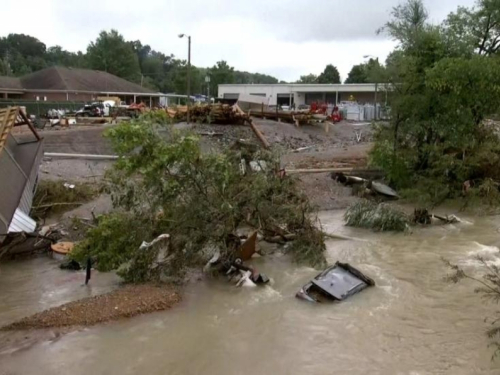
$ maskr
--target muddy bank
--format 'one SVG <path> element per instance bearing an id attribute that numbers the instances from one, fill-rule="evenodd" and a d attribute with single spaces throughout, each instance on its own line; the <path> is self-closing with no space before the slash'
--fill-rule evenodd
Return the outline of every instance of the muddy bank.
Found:
<path id="1" fill-rule="evenodd" d="M 330 173 L 315 173 L 313 174 L 301 174 L 295 176 L 299 187 L 307 196 L 312 205 L 313 205 L 319 210 L 326 210 L 345 209 L 351 204 L 360 199 L 352 193 L 352 188 L 343 185 L 333 180 Z"/>
<path id="2" fill-rule="evenodd" d="M 104 294 L 75 301 L 37 313 L 1 328 L 3 330 L 42 329 L 60 327 L 83 326 L 90 326 L 105 322 L 117 320 L 121 318 L 127 318 L 142 314 L 168 309 L 180 301 L 180 294 L 171 287 L 164 285 L 159 286 L 147 285 L 127 285 L 109 293 Z"/>

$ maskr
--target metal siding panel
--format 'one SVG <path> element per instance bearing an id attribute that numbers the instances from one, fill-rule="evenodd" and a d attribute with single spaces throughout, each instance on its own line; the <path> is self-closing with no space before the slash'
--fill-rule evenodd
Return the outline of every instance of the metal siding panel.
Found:
<path id="1" fill-rule="evenodd" d="M 9 233 L 14 232 L 25 232 L 30 233 L 34 232 L 36 226 L 36 222 L 27 215 L 23 213 L 20 209 L 16 209 L 10 225 L 8 231 Z"/>
<path id="2" fill-rule="evenodd" d="M 41 162 L 43 155 L 43 143 L 40 143 L 38 151 L 28 180 L 23 193 L 19 207 L 23 212 L 29 215 L 31 209 L 32 203 L 38 180 L 38 174 L 39 166 Z"/>
<path id="3" fill-rule="evenodd" d="M 0 192 L 1 190 L 0 199 L 0 211 L 4 229 L 8 228 L 16 209 L 19 205 L 20 201 L 20 194 L 23 190 L 25 185 L 25 178 L 15 162 L 11 157 L 9 153 L 4 150 L 0 154 Z"/>
<path id="4" fill-rule="evenodd" d="M 224 99 L 238 99 L 240 94 L 232 93 L 224 93 L 223 96 Z"/>

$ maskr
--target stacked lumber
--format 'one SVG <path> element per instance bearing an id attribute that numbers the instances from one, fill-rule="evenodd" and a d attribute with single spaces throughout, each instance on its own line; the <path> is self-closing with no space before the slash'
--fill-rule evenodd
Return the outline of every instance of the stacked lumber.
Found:
<path id="1" fill-rule="evenodd" d="M 277 112 L 273 111 L 252 111 L 251 116 L 260 118 L 264 118 L 274 120 L 279 120 L 295 124 L 306 124 L 310 123 L 313 119 L 311 115 L 302 113 L 298 113 L 278 111 Z"/>
<path id="2" fill-rule="evenodd" d="M 206 105 L 196 105 L 190 107 L 190 121 L 200 123 L 229 124 L 238 125 L 242 125 L 249 119 L 247 115 L 236 111 L 233 107 L 226 104 L 216 104 L 210 105 L 204 104 Z M 187 106 L 179 106 L 166 109 L 167 114 L 174 120 L 179 122 L 187 120 Z"/>

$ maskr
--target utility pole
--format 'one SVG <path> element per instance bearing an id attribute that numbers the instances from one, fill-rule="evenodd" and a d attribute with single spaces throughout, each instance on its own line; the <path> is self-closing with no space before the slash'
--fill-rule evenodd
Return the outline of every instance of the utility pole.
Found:
<path id="1" fill-rule="evenodd" d="M 187 37 L 188 39 L 188 54 L 187 75 L 187 122 L 189 125 L 190 121 L 190 88 L 191 84 L 190 80 L 191 54 L 191 36 L 189 36 L 185 34 L 179 34 L 179 38 Z"/>
<path id="2" fill-rule="evenodd" d="M 210 76 L 207 74 L 206 78 L 205 76 L 205 81 L 207 84 L 207 99 L 210 100 Z"/>
<path id="3" fill-rule="evenodd" d="M 378 74 L 375 74 L 375 84 L 374 103 L 374 119 L 376 120 L 378 119 L 377 104 L 377 100 L 378 82 L 379 78 Z M 365 55 L 363 56 L 365 59 L 369 58 L 375 60 L 378 64 L 378 58 L 372 55 Z"/>
<path id="4" fill-rule="evenodd" d="M 187 106 L 187 122 L 189 125 L 190 121 L 190 87 L 191 81 L 190 83 L 191 77 L 190 78 L 191 72 L 191 36 L 188 36 L 188 53 L 187 82 L 187 97 L 188 95 L 187 101 L 188 99 Z"/>

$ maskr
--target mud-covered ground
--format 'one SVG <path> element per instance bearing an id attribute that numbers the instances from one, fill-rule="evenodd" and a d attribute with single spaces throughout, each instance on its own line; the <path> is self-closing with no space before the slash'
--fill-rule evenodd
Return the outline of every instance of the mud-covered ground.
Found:
<path id="1" fill-rule="evenodd" d="M 360 168 L 366 166 L 367 155 L 372 146 L 373 131 L 371 123 L 358 124 L 346 121 L 330 126 L 327 134 L 323 124 L 307 125 L 297 127 L 292 124 L 255 118 L 254 123 L 273 146 L 277 146 L 282 152 L 282 166 L 287 169 L 304 169 L 350 167 Z M 110 126 L 86 126 L 67 129 L 42 131 L 47 152 L 102 154 L 112 154 L 113 152 L 108 140 L 101 135 Z M 113 162 L 108 160 L 101 161 L 77 159 L 45 158 L 40 168 L 40 178 L 76 183 L 99 183 Z M 302 189 L 319 209 L 324 210 L 347 207 L 354 199 L 349 189 L 333 181 L 327 173 L 303 174 L 296 176 Z M 248 141 L 259 142 L 250 127 L 237 125 L 177 124 L 176 129 L 188 129 L 200 136 L 203 150 L 207 151 L 216 150 L 230 145 L 241 138 Z"/>

